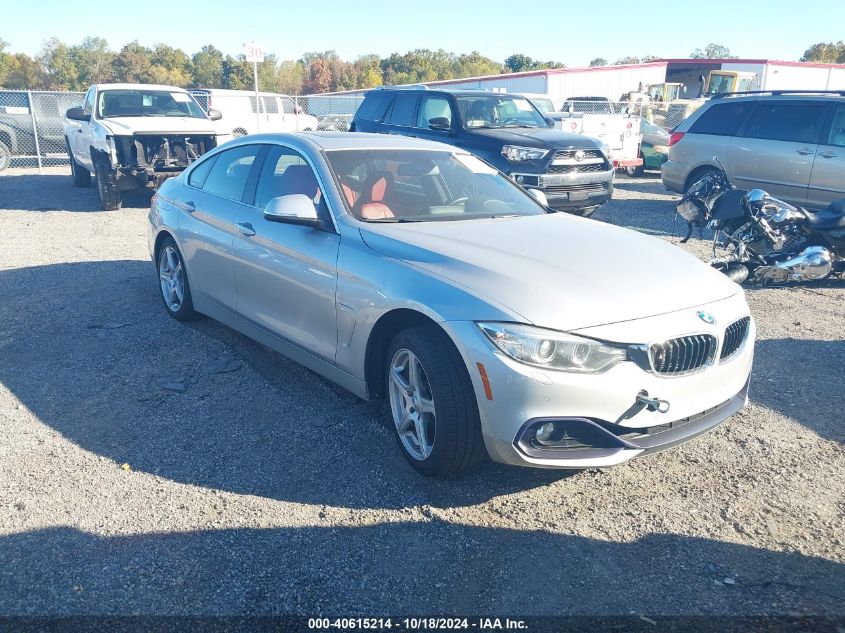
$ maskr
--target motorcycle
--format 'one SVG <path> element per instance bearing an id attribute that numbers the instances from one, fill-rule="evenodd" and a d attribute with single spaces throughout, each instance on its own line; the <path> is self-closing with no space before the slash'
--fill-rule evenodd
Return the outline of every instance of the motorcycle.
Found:
<path id="1" fill-rule="evenodd" d="M 705 226 L 714 230 L 711 265 L 738 283 L 769 285 L 825 279 L 834 274 L 841 276 L 845 273 L 845 199 L 833 202 L 824 210 L 815 212 L 786 203 L 759 189 L 745 191 L 736 189 L 723 172 L 711 172 L 694 184 L 678 203 L 677 214 L 689 223 L 687 234 L 680 242 L 686 243 L 696 226 L 702 234 Z"/>

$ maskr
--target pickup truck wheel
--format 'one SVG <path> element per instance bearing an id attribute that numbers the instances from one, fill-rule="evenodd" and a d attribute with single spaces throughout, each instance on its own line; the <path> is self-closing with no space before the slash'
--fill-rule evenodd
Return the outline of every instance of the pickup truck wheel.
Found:
<path id="1" fill-rule="evenodd" d="M 115 174 L 108 166 L 104 165 L 102 159 L 95 162 L 97 186 L 102 209 L 106 211 L 117 210 L 121 208 L 121 199 L 120 192 L 117 187 Z"/>
<path id="2" fill-rule="evenodd" d="M 439 477 L 449 477 L 461 474 L 478 465 L 486 453 L 483 441 L 475 392 L 463 360 L 446 334 L 435 327 L 424 326 L 411 328 L 397 334 L 389 345 L 385 359 L 386 391 L 397 440 L 404 457 L 416 470 L 425 475 Z"/>
<path id="3" fill-rule="evenodd" d="M 69 146 L 67 139 L 65 143 L 71 169 L 72 180 L 75 186 L 80 187 L 89 187 L 91 184 L 91 174 L 87 169 L 79 165 L 74 158 Z"/>
<path id="4" fill-rule="evenodd" d="M 7 146 L 4 143 L 0 142 L 0 173 L 6 169 L 10 166 L 12 157 L 11 152 Z"/>

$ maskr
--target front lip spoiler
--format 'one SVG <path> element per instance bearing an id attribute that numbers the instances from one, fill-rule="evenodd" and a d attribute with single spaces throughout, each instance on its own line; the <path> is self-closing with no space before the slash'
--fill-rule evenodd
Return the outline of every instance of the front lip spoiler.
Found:
<path id="1" fill-rule="evenodd" d="M 539 462 L 564 468 L 589 468 L 594 463 L 598 465 L 611 465 L 623 462 L 635 456 L 642 456 L 663 451 L 688 441 L 712 429 L 744 407 L 747 401 L 750 379 L 750 375 L 740 392 L 728 400 L 707 411 L 679 420 L 670 421 L 671 428 L 647 434 L 646 428 L 623 427 L 613 423 L 592 419 L 573 417 L 558 418 L 552 417 L 534 418 L 524 423 L 516 434 L 513 444 L 516 450 L 531 462 Z M 589 446 L 584 448 L 570 449 L 538 448 L 530 442 L 531 430 L 546 422 L 562 422 L 582 425 L 601 438 L 602 446 Z M 651 429 L 665 425 L 657 425 Z"/>

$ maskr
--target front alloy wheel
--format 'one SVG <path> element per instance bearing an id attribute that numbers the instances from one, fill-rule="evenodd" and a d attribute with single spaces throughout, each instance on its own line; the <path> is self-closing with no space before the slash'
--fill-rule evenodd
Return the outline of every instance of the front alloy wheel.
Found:
<path id="1" fill-rule="evenodd" d="M 431 454 L 434 446 L 436 426 L 436 416 L 433 396 L 427 375 L 418 357 L 410 349 L 400 348 L 395 353 L 390 364 L 389 389 L 391 409 L 395 426 L 401 442 L 410 456 L 419 461 L 425 461 Z"/>

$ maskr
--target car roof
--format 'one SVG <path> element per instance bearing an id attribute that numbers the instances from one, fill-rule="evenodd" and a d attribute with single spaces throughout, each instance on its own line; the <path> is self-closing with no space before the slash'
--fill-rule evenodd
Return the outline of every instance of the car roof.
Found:
<path id="1" fill-rule="evenodd" d="M 98 91 L 107 90 L 140 90 L 144 89 L 151 90 L 156 90 L 174 92 L 188 92 L 185 89 L 173 86 L 153 84 L 123 83 L 105 83 L 95 85 Z"/>
<path id="2" fill-rule="evenodd" d="M 370 93 L 387 94 L 401 94 L 405 93 L 420 94 L 449 94 L 458 97 L 512 97 L 519 98 L 523 97 L 523 93 L 508 93 L 496 92 L 480 89 L 475 90 L 471 89 L 462 89 L 452 90 L 448 89 L 412 88 L 407 88 L 382 87 L 371 90 Z"/>
<path id="3" fill-rule="evenodd" d="M 356 132 L 324 131 L 311 131 L 307 132 L 257 134 L 242 137 L 225 145 L 229 145 L 235 143 L 256 143 L 293 142 L 306 140 L 319 149 L 327 151 L 346 149 L 416 149 L 443 150 L 452 152 L 459 151 L 453 146 L 431 141 L 399 135 L 391 135 Z"/>
<path id="4" fill-rule="evenodd" d="M 793 100 L 802 101 L 809 100 L 813 101 L 824 100 L 830 100 L 839 101 L 845 99 L 845 94 L 829 93 L 823 92 L 813 93 L 785 92 L 783 93 L 732 93 L 713 97 L 707 102 L 712 103 L 729 102 L 737 100 Z"/>

